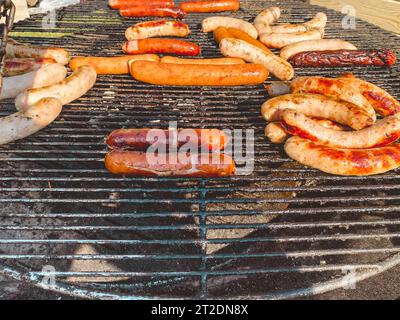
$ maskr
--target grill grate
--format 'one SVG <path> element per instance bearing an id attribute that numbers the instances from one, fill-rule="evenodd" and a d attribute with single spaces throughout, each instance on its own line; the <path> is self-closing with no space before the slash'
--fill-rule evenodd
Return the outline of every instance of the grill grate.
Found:
<path id="1" fill-rule="evenodd" d="M 93 90 L 82 98 L 65 107 L 61 115 L 51 126 L 29 138 L 0 148 L 1 169 L 0 184 L 0 271 L 19 280 L 31 282 L 45 288 L 77 296 L 93 298 L 239 298 L 284 298 L 313 294 L 344 286 L 346 279 L 361 280 L 394 266 L 400 261 L 400 204 L 398 171 L 372 177 L 335 177 L 296 164 L 285 155 L 281 147 L 268 144 L 263 137 L 264 122 L 260 116 L 260 106 L 268 97 L 262 86 L 227 88 L 181 88 L 152 86 L 136 82 L 128 76 L 100 76 Z M 102 161 L 106 150 L 103 139 L 111 130 L 123 127 L 167 127 L 169 121 L 177 121 L 179 127 L 205 127 L 255 130 L 255 170 L 253 175 L 214 179 L 152 178 L 114 176 L 105 171 Z M 131 23 L 146 19 L 121 20 L 116 12 L 108 9 L 105 1 L 86 1 L 80 5 L 68 7 L 57 12 L 57 28 L 43 29 L 41 16 L 17 23 L 14 28 L 13 38 L 35 44 L 62 45 L 74 55 L 121 55 L 119 46 L 124 40 L 124 31 Z M 398 37 L 358 19 L 356 30 L 341 30 L 341 14 L 324 9 L 329 18 L 327 37 L 346 38 L 361 48 L 388 46 L 400 54 Z M 295 1 L 242 1 L 242 10 L 231 15 L 250 20 L 262 9 L 273 4 L 285 9 L 281 22 L 299 22 L 312 17 L 320 8 Z M 324 75 L 331 76 L 350 71 L 389 90 L 395 97 L 400 98 L 399 65 L 390 70 L 374 68 L 296 70 L 298 75 Z M 201 33 L 200 22 L 206 15 L 198 14 L 185 19 L 193 32 L 188 39 L 202 46 L 204 58 L 220 56 L 211 35 Z M 56 285 L 52 287 L 42 281 L 48 270 L 42 266 L 53 266 L 56 271 Z M 2 102 L 1 117 L 13 111 L 12 102 Z"/>

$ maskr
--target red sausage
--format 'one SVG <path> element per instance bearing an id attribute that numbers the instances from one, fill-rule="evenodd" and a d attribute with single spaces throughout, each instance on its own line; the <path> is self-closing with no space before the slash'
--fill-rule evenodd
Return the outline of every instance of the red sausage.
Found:
<path id="1" fill-rule="evenodd" d="M 167 146 L 170 142 L 176 139 L 177 148 L 187 143 L 207 148 L 207 150 L 223 150 L 228 142 L 229 138 L 225 135 L 223 131 L 215 129 L 179 129 L 179 131 L 155 129 L 119 129 L 114 131 L 106 138 L 106 142 L 109 148 L 116 149 L 126 149 L 145 150 L 149 147 L 154 144 Z"/>
<path id="2" fill-rule="evenodd" d="M 200 1 L 184 2 L 180 4 L 180 7 L 183 12 L 190 13 L 200 12 L 204 13 L 211 12 L 236 11 L 240 8 L 240 0 L 207 0 L 205 1 Z"/>
<path id="3" fill-rule="evenodd" d="M 120 15 L 124 17 L 150 17 L 148 16 L 157 17 L 163 17 L 182 18 L 186 15 L 181 9 L 177 8 L 173 8 L 166 6 L 160 6 L 144 5 L 142 6 L 138 6 L 123 8 L 119 10 Z"/>
<path id="4" fill-rule="evenodd" d="M 200 54 L 201 50 L 199 46 L 193 43 L 181 40 L 173 39 L 168 39 L 153 38 L 147 39 L 133 40 L 125 42 L 122 46 L 122 50 L 127 54 L 159 53 L 170 54 L 193 56 Z"/>
<path id="5" fill-rule="evenodd" d="M 109 0 L 108 4 L 109 4 L 110 7 L 114 9 L 118 9 L 136 6 L 142 6 L 143 4 L 143 0 Z M 147 0 L 145 5 L 165 6 L 174 7 L 175 5 L 174 1 L 172 0 Z"/>
<path id="6" fill-rule="evenodd" d="M 156 156 L 144 152 L 130 151 L 113 150 L 106 155 L 104 160 L 107 170 L 115 174 L 149 176 L 159 176 L 163 177 L 174 176 L 197 177 L 221 177 L 233 175 L 236 170 L 234 162 L 230 156 L 223 154 L 208 153 L 204 154 L 199 154 L 192 156 L 184 154 L 173 157 L 169 154 L 160 154 Z"/>

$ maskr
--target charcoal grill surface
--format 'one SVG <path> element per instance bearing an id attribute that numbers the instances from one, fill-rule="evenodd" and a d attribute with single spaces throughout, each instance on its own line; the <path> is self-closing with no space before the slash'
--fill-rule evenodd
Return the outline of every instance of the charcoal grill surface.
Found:
<path id="1" fill-rule="evenodd" d="M 29 282 L 44 288 L 81 297 L 102 298 L 288 298 L 328 291 L 377 274 L 399 264 L 400 178 L 398 171 L 372 177 L 341 177 L 328 175 L 293 162 L 283 153 L 281 146 L 270 145 L 263 136 L 264 121 L 260 118 L 260 106 L 268 97 L 262 86 L 227 88 L 182 88 L 152 86 L 137 82 L 127 76 L 99 76 L 96 86 L 82 98 L 65 107 L 60 117 L 48 128 L 27 139 L 0 147 L 0 271 L 16 279 Z M 217 179 L 148 178 L 113 176 L 102 167 L 105 151 L 104 136 L 114 129 L 125 127 L 167 127 L 170 121 L 177 121 L 179 127 L 194 127 L 255 130 L 255 169 L 252 175 Z M 120 45 L 124 40 L 124 30 L 132 24 L 146 19 L 121 19 L 116 11 L 109 10 L 105 1 L 86 1 L 81 4 L 57 11 L 56 27 L 48 27 L 49 20 L 40 16 L 15 24 L 13 36 L 16 40 L 35 44 L 64 46 L 73 55 L 121 55 Z M 252 20 L 261 9 L 277 4 L 284 10 L 280 22 L 302 22 L 322 10 L 329 16 L 326 38 L 346 38 L 361 49 L 387 47 L 400 53 L 399 38 L 359 19 L 355 30 L 342 30 L 342 17 L 339 13 L 295 1 L 243 1 L 240 12 L 222 14 Z M 392 68 L 296 69 L 297 75 L 317 75 L 334 76 L 349 71 L 386 89 L 400 99 L 399 64 Z M 192 14 L 185 19 L 193 32 L 188 38 L 201 46 L 203 58 L 220 56 L 211 34 L 202 34 L 199 22 L 208 15 Z M 12 101 L 1 102 L 1 117 L 13 111 Z M 47 280 L 55 269 L 55 286 Z"/>

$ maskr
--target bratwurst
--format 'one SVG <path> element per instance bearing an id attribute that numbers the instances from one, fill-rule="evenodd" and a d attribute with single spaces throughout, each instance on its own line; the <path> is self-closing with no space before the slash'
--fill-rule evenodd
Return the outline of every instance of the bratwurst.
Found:
<path id="1" fill-rule="evenodd" d="M 394 144 L 380 148 L 368 149 L 339 149 L 333 148 L 316 143 L 309 140 L 298 137 L 291 137 L 286 142 L 284 148 L 288 156 L 304 165 L 312 167 L 331 174 L 349 176 L 361 176 L 374 175 L 387 172 L 395 169 L 400 166 L 400 144 Z"/>
<path id="2" fill-rule="evenodd" d="M 390 116 L 376 122 L 376 124 L 358 131 L 341 132 L 323 127 L 314 120 L 301 113 L 291 110 L 285 109 L 282 114 L 282 119 L 281 123 L 288 133 L 302 137 L 319 143 L 327 146 L 340 148 L 353 149 L 364 149 L 384 146 L 396 141 L 400 138 L 400 114 Z"/>
<path id="3" fill-rule="evenodd" d="M 171 159 L 169 154 L 163 154 L 153 155 L 143 152 L 117 150 L 113 150 L 106 155 L 104 160 L 107 170 L 115 174 L 164 177 L 180 176 L 191 177 L 223 177 L 233 175 L 236 170 L 234 162 L 230 156 L 223 154 L 205 153 L 207 154 L 198 154 L 195 156 L 183 154 L 183 155 L 178 154 L 176 158 Z"/>

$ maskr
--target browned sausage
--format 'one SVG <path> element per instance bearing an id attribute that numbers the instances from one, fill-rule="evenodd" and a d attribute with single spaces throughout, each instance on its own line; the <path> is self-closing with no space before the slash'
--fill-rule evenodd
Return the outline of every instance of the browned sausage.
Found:
<path id="1" fill-rule="evenodd" d="M 111 8 L 115 9 L 128 8 L 126 7 L 138 6 L 143 5 L 143 0 L 109 0 L 108 4 Z M 146 0 L 146 4 L 148 5 L 157 6 L 167 6 L 174 7 L 175 5 L 174 1 L 172 0 Z"/>
<path id="2" fill-rule="evenodd" d="M 236 170 L 233 159 L 229 155 L 212 153 L 206 154 L 197 154 L 196 156 L 186 155 L 178 155 L 176 161 L 171 160 L 169 154 L 160 154 L 156 156 L 143 152 L 131 151 L 113 150 L 107 154 L 104 160 L 107 170 L 115 174 L 131 175 L 152 176 L 166 177 L 173 176 L 198 177 L 221 177 L 233 175 Z"/>
<path id="3" fill-rule="evenodd" d="M 240 6 L 240 0 L 206 0 L 204 1 L 198 1 L 184 2 L 180 4 L 181 10 L 187 13 L 199 13 L 216 12 L 231 11 L 235 11 L 239 10 Z"/>
<path id="4" fill-rule="evenodd" d="M 142 60 L 153 61 L 159 61 L 159 57 L 154 54 L 145 54 L 141 55 L 129 55 L 113 57 L 76 57 L 71 60 L 69 66 L 74 71 L 79 67 L 83 65 L 87 65 L 91 66 L 95 69 L 97 74 L 129 74 L 128 61 Z"/>
<path id="5" fill-rule="evenodd" d="M 325 128 L 309 117 L 295 111 L 286 109 L 283 112 L 281 123 L 288 133 L 302 137 L 331 147 L 351 149 L 361 149 L 379 147 L 384 146 L 396 141 L 400 138 L 400 114 L 390 116 L 376 122 L 376 124 L 358 131 L 340 132 L 330 129 Z"/>
<path id="6" fill-rule="evenodd" d="M 134 61 L 130 66 L 131 75 L 137 80 L 152 84 L 161 85 L 194 86 L 225 86 L 252 85 L 262 83 L 268 78 L 268 71 L 262 65 L 256 64 L 219 65 L 176 64 L 151 62 L 147 61 Z"/>
<path id="7" fill-rule="evenodd" d="M 57 63 L 54 59 L 50 58 L 16 58 L 12 59 L 6 59 L 5 64 L 3 75 L 5 77 L 15 76 L 36 70 L 43 66 L 53 63 Z"/>
<path id="8" fill-rule="evenodd" d="M 339 175 L 361 176 L 374 175 L 397 169 L 400 165 L 400 144 L 394 144 L 380 148 L 366 149 L 338 149 L 329 147 L 298 137 L 290 137 L 285 144 L 285 151 L 289 157 L 305 165 L 318 169 L 327 173 Z"/>
<path id="9" fill-rule="evenodd" d="M 178 21 L 158 20 L 153 21 L 149 21 L 138 23 L 133 26 L 129 27 L 125 32 L 125 37 L 129 40 L 145 39 L 147 38 L 167 36 L 183 37 L 187 36 L 190 32 L 188 25 L 182 22 Z"/>
<path id="10" fill-rule="evenodd" d="M 194 56 L 200 54 L 201 50 L 197 44 L 191 42 L 175 39 L 152 38 L 148 39 L 133 40 L 125 42 L 122 46 L 123 51 L 127 54 L 134 54 L 155 53 L 172 54 Z"/>
<path id="11" fill-rule="evenodd" d="M 145 150 L 152 145 L 169 145 L 172 140 L 179 147 L 188 143 L 192 145 L 204 147 L 208 150 L 223 150 L 228 142 L 229 141 L 229 137 L 225 135 L 223 131 L 215 129 L 185 129 L 173 130 L 151 129 L 119 129 L 113 131 L 106 139 L 107 145 L 111 148 Z"/>
<path id="12" fill-rule="evenodd" d="M 182 18 L 186 15 L 181 9 L 167 6 L 160 6 L 142 5 L 138 6 L 123 8 L 119 9 L 120 15 L 124 17 L 163 17 Z"/>
<path id="13" fill-rule="evenodd" d="M 187 64 L 196 64 L 217 65 L 228 65 L 239 64 L 243 64 L 246 62 L 245 61 L 239 58 L 219 58 L 199 59 L 195 59 L 181 58 L 169 56 L 165 56 L 160 59 L 161 64 L 162 63 Z"/>

